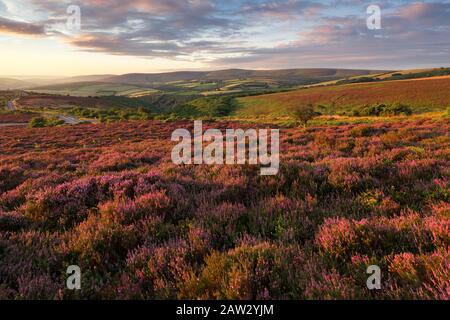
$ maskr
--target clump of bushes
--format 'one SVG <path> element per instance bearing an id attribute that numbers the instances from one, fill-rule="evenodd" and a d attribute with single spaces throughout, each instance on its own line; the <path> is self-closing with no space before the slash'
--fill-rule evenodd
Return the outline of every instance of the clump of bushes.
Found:
<path id="1" fill-rule="evenodd" d="M 316 239 L 318 246 L 327 254 L 336 259 L 345 259 L 357 254 L 369 254 L 380 257 L 393 253 L 410 252 L 416 253 L 425 252 L 431 252 L 441 249 L 445 250 L 450 243 L 450 237 L 448 236 L 449 224 L 449 220 L 435 217 L 421 218 L 417 213 L 406 213 L 403 215 L 392 219 L 381 217 L 359 221 L 344 219 L 329 219 L 321 226 Z"/>
<path id="2" fill-rule="evenodd" d="M 59 126 L 64 124 L 66 123 L 62 120 L 58 118 L 54 117 L 50 118 L 40 117 L 33 117 L 29 123 L 30 128 L 35 128 L 52 127 Z"/>
<path id="3" fill-rule="evenodd" d="M 413 113 L 411 107 L 407 105 L 399 103 L 392 104 L 385 104 L 365 105 L 362 109 L 353 111 L 353 116 L 385 116 L 410 115 Z"/>
<path id="4" fill-rule="evenodd" d="M 82 118 L 97 119 L 101 122 L 110 122 L 124 120 L 149 120 L 154 119 L 155 115 L 147 108 L 142 107 L 136 108 L 118 108 L 98 109 L 84 108 L 76 107 L 69 110 L 69 114 Z"/>

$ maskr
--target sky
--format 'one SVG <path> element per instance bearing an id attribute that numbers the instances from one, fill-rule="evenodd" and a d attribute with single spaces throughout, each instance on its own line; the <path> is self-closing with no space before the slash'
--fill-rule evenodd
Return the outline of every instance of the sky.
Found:
<path id="1" fill-rule="evenodd" d="M 393 70 L 450 66 L 450 1 L 393 1 L 325 0 L 321 1 L 303 0 L 221 0 L 54 0 L 0 0 L 0 75 L 34 75 L 67 76 L 94 74 L 148 73 L 185 70 L 212 70 L 234 68 L 254 69 L 331 68 Z M 377 5 L 381 10 L 381 29 L 370 30 L 367 26 L 369 5 Z M 80 14 L 77 20 L 78 7 Z"/>

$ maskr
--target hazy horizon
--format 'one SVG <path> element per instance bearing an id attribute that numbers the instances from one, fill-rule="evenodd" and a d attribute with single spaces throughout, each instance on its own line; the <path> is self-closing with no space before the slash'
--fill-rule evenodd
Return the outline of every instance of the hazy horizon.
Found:
<path id="1" fill-rule="evenodd" d="M 23 80 L 36 78 L 37 79 L 60 79 L 76 77 L 99 76 L 119 76 L 129 74 L 161 74 L 166 73 L 189 72 L 207 72 L 222 71 L 236 69 L 244 70 L 265 71 L 283 70 L 322 69 L 327 69 L 350 70 L 377 71 L 390 72 L 404 70 L 404 71 L 411 70 L 423 70 L 445 68 L 449 68 L 450 66 L 446 65 L 440 66 L 433 66 L 421 68 L 419 67 L 403 69 L 396 68 L 394 69 L 383 69 L 361 68 L 357 68 L 353 69 L 349 68 L 335 68 L 331 67 L 323 68 L 319 67 L 315 68 L 292 68 L 270 69 L 269 68 L 263 69 L 251 68 L 253 69 L 242 67 L 244 68 L 227 68 L 200 70 L 202 69 L 194 69 L 178 70 L 162 72 L 135 72 L 119 73 L 97 74 L 86 74 L 64 75 L 19 75 L 21 74 L 13 75 L 4 75 L 0 74 L 0 78 L 10 78 L 18 80 Z"/>

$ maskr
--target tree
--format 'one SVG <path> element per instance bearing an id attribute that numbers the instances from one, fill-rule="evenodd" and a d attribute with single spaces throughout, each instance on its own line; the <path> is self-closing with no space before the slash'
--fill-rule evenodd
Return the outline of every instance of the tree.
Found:
<path id="1" fill-rule="evenodd" d="M 307 105 L 301 105 L 294 107 L 292 113 L 295 119 L 299 122 L 304 126 L 306 126 L 308 122 L 316 116 L 316 114 L 312 105 L 313 104 L 309 104 Z"/>

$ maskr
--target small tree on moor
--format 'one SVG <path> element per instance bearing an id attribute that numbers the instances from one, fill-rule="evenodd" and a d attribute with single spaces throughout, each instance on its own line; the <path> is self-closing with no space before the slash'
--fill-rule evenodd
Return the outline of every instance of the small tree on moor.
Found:
<path id="1" fill-rule="evenodd" d="M 313 119 L 316 115 L 316 114 L 313 107 L 311 103 L 307 105 L 299 105 L 293 108 L 292 112 L 293 116 L 298 122 L 304 126 L 306 126 L 308 122 L 309 121 Z"/>

